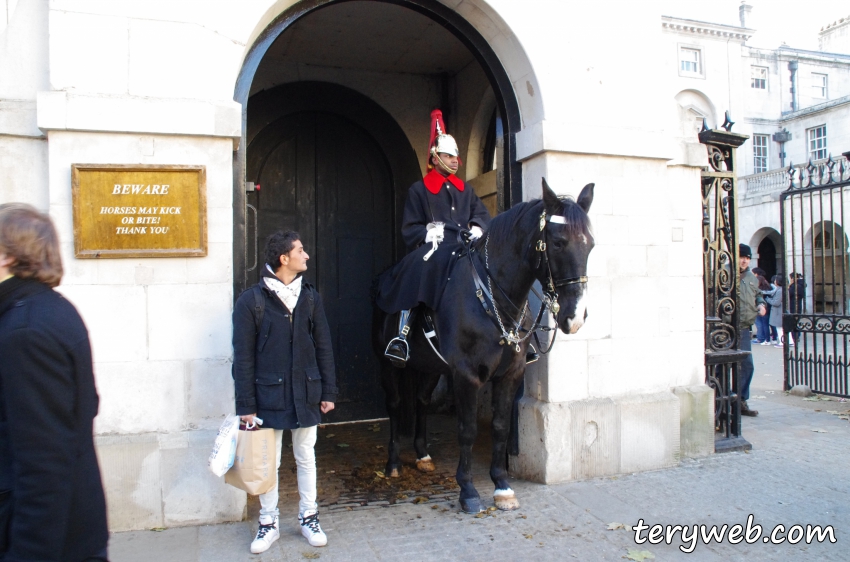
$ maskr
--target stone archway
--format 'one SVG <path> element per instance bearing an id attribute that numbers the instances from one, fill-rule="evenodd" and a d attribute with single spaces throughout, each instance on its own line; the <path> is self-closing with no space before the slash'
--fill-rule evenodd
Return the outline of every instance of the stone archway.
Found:
<path id="1" fill-rule="evenodd" d="M 485 2 L 464 3 L 454 10 L 435 0 L 399 0 L 386 5 L 401 6 L 425 16 L 453 35 L 470 51 L 481 66 L 495 95 L 497 107 L 504 123 L 503 180 L 498 195 L 498 209 L 505 209 L 523 199 L 521 164 L 517 161 L 516 133 L 520 131 L 524 118 L 536 122 L 543 118 L 542 98 L 532 68 L 522 48 L 503 20 Z M 247 51 L 236 83 L 234 99 L 243 105 L 243 140 L 234 156 L 234 223 L 234 294 L 238 295 L 247 285 L 245 277 L 238 274 L 245 269 L 247 244 L 244 182 L 246 168 L 248 100 L 256 73 L 266 54 L 274 43 L 284 32 L 306 16 L 345 3 L 341 0 L 317 0 L 298 2 L 282 0 L 268 10 L 252 36 L 252 41 Z"/>

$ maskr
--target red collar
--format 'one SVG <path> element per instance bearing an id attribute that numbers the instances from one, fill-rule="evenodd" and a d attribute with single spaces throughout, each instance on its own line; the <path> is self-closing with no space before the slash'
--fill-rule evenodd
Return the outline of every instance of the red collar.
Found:
<path id="1" fill-rule="evenodd" d="M 458 178 L 453 173 L 446 177 L 445 177 L 435 169 L 433 169 L 422 179 L 427 189 L 433 194 L 437 194 L 440 190 L 446 181 L 448 181 L 460 191 L 464 191 L 464 182 Z"/>

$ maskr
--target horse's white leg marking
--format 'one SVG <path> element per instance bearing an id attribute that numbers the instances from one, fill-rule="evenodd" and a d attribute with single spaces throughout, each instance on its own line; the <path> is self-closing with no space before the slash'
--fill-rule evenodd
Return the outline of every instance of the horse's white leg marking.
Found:
<path id="1" fill-rule="evenodd" d="M 502 510 L 509 511 L 517 509 L 520 507 L 519 503 L 512 489 L 496 489 L 494 493 L 494 502 L 497 509 Z"/>
<path id="2" fill-rule="evenodd" d="M 569 334 L 575 334 L 583 325 L 587 307 L 587 288 L 583 287 L 581 295 L 577 301 L 574 318 L 568 320 Z"/>
<path id="3" fill-rule="evenodd" d="M 424 472 L 433 472 L 436 468 L 429 454 L 424 457 L 416 460 L 416 466 L 419 471 Z"/>

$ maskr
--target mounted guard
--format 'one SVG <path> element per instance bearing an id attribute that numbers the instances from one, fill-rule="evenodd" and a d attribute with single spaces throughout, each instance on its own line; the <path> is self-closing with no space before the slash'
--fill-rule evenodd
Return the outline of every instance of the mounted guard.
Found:
<path id="1" fill-rule="evenodd" d="M 453 266 L 461 252 L 463 239 L 477 240 L 486 232 L 491 218 L 486 208 L 470 186 L 455 175 L 461 163 L 456 141 L 446 130 L 441 111 L 436 108 L 431 114 L 428 173 L 410 187 L 403 215 L 402 234 L 409 253 L 402 261 L 379 277 L 376 305 L 387 314 L 399 314 L 398 335 L 389 342 L 384 353 L 394 366 L 404 368 L 410 356 L 410 348 L 407 337 L 420 303 L 432 310 L 437 308 Z M 429 338 L 434 347 L 435 330 L 428 328 Z M 432 322 L 425 318 L 426 325 Z"/>

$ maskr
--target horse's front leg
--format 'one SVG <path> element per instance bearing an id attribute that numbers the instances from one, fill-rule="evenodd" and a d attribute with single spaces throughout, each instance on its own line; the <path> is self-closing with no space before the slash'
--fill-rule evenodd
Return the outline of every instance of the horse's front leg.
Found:
<path id="1" fill-rule="evenodd" d="M 458 370 L 455 375 L 454 384 L 460 457 L 456 475 L 457 482 L 460 487 L 460 502 L 462 510 L 467 513 L 477 513 L 481 511 L 480 497 L 473 484 L 472 469 L 472 449 L 477 433 L 477 401 L 479 385 L 474 374 L 468 370 Z"/>
<path id="2" fill-rule="evenodd" d="M 433 374 L 433 371 L 426 375 L 421 373 L 417 390 L 416 413 L 416 427 L 414 441 L 414 446 L 417 456 L 416 465 L 417 469 L 423 472 L 431 472 L 435 470 L 435 466 L 427 450 L 427 414 L 430 404 L 432 395 L 440 378 L 440 373 Z"/>
<path id="3" fill-rule="evenodd" d="M 522 384 L 524 371 L 523 365 L 515 369 L 511 369 L 498 379 L 493 381 L 492 418 L 492 455 L 490 475 L 495 486 L 494 499 L 495 506 L 501 510 L 511 510 L 518 509 L 520 505 L 508 481 L 506 448 L 510 430 L 510 425 L 513 400 L 519 384 Z"/>

